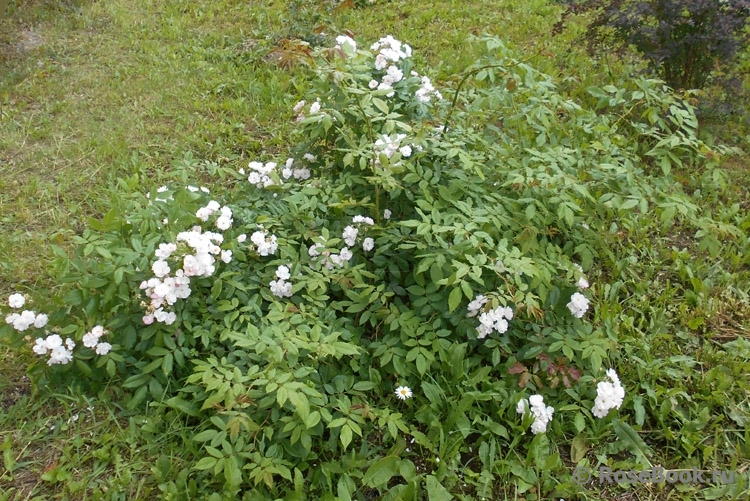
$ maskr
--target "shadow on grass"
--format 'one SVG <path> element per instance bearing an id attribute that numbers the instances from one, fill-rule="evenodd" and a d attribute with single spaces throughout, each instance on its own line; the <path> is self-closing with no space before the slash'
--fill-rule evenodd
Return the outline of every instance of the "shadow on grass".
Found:
<path id="1" fill-rule="evenodd" d="M 30 0 L 26 1 L 16 0 L 0 0 L 0 73 L 6 76 L 0 80 L 0 86 L 10 83 L 17 83 L 23 79 L 23 74 L 20 70 L 18 62 L 24 60 L 29 54 L 45 45 L 45 38 L 37 29 L 38 25 L 45 22 L 54 22 L 67 17 L 75 16 L 78 12 L 90 0 Z"/>

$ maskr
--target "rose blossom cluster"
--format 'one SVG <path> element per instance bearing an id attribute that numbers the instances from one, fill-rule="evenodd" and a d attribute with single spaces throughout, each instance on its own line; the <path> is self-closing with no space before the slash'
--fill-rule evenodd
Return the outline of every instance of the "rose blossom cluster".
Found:
<path id="1" fill-rule="evenodd" d="M 405 158 L 410 156 L 412 153 L 412 149 L 410 145 L 401 145 L 401 142 L 407 137 L 406 134 L 397 134 L 393 136 L 383 135 L 377 139 L 374 146 L 377 153 L 381 153 L 385 154 L 387 158 L 391 158 L 397 151 L 400 152 L 401 156 Z M 379 164 L 379 159 L 375 162 Z"/>
<path id="2" fill-rule="evenodd" d="M 250 171 L 248 177 L 248 182 L 259 188 L 264 188 L 276 184 L 274 180 L 270 175 L 278 165 L 274 162 L 268 162 L 264 164 L 261 162 L 253 161 L 248 164 Z"/>
<path id="3" fill-rule="evenodd" d="M 333 47 L 336 49 L 342 49 L 343 51 L 343 46 L 348 44 L 350 47 L 352 52 L 356 52 L 357 48 L 357 42 L 350 37 L 346 35 L 340 35 L 336 37 L 336 45 Z"/>
<path id="4" fill-rule="evenodd" d="M 219 230 L 224 231 L 230 228 L 233 222 L 232 215 L 233 217 L 232 210 L 226 206 L 221 206 L 218 202 L 211 200 L 208 205 L 199 209 L 196 213 L 196 215 L 201 221 L 206 222 L 213 215 L 219 211 L 220 215 L 216 221 L 216 226 Z"/>
<path id="5" fill-rule="evenodd" d="M 52 333 L 46 336 L 37 338 L 32 348 L 33 352 L 41 356 L 48 355 L 47 365 L 67 364 L 73 360 L 73 350 L 77 344 L 70 338 L 63 339 L 60 335 Z M 49 317 L 45 314 L 37 314 L 32 311 L 27 310 L 20 313 L 12 313 L 6 317 L 6 323 L 11 324 L 17 331 L 23 332 L 32 326 L 40 329 L 46 327 Z M 83 345 L 92 348 L 99 355 L 106 355 L 113 347 L 108 343 L 99 342 L 99 338 L 105 334 L 103 326 L 97 326 L 83 336 Z M 11 308 L 18 309 L 23 307 L 26 300 L 24 296 L 18 293 L 14 293 L 8 298 L 8 303 Z"/>
<path id="6" fill-rule="evenodd" d="M 619 377 L 614 369 L 608 369 L 605 374 L 610 381 L 602 381 L 597 384 L 597 395 L 592 412 L 596 417 L 603 418 L 607 415 L 610 410 L 615 408 L 619 409 L 622 404 L 625 394 L 624 389 L 621 385 Z"/>
<path id="7" fill-rule="evenodd" d="M 293 107 L 293 111 L 297 114 L 297 122 L 303 121 L 306 117 L 303 112 L 304 108 L 307 104 L 305 100 L 301 100 Z M 315 115 L 320 113 L 321 107 L 320 98 L 317 98 L 316 101 L 311 104 L 309 110 L 310 115 Z"/>
<path id="8" fill-rule="evenodd" d="M 323 256 L 321 263 L 326 269 L 330 270 L 335 267 L 333 266 L 342 267 L 353 258 L 353 254 L 349 248 L 350 247 L 343 247 L 338 254 L 332 254 L 329 250 L 325 249 L 325 243 L 315 243 L 309 247 L 308 252 L 309 255 L 315 262 L 319 256 Z"/>
<path id="9" fill-rule="evenodd" d="M 155 277 L 141 283 L 140 288 L 152 300 L 148 307 L 149 312 L 143 317 L 143 321 L 147 326 L 156 321 L 171 325 L 176 319 L 175 313 L 164 310 L 164 306 L 173 306 L 178 299 L 185 299 L 191 295 L 190 282 L 190 277 L 209 277 L 215 272 L 215 256 L 219 256 L 222 261 L 226 263 L 231 261 L 232 255 L 230 250 L 222 250 L 217 244 L 223 243 L 223 235 L 211 232 L 203 232 L 200 227 L 196 227 L 191 231 L 180 232 L 175 240 L 179 243 L 162 243 L 155 252 L 157 259 L 151 267 Z M 172 270 L 168 261 L 178 249 L 180 243 L 191 250 L 183 255 L 181 259 L 172 260 L 181 266 L 170 276 Z"/>
<path id="10" fill-rule="evenodd" d="M 427 76 L 421 76 L 421 87 L 415 93 L 415 95 L 419 101 L 425 103 L 430 103 L 432 96 L 439 100 L 443 98 L 440 92 L 436 90 L 431 81 Z M 413 72 L 412 75 L 417 76 L 416 72 Z"/>
<path id="11" fill-rule="evenodd" d="M 487 297 L 481 294 L 476 296 L 474 300 L 469 303 L 467 317 L 472 318 L 478 316 L 480 324 L 477 328 L 478 335 L 478 339 L 483 339 L 494 331 L 502 334 L 508 330 L 509 322 L 513 317 L 513 310 L 509 307 L 499 306 L 488 311 L 484 311 L 480 312 L 488 301 Z"/>
<path id="12" fill-rule="evenodd" d="M 343 231 L 342 238 L 349 248 L 356 245 L 357 237 L 358 237 L 361 225 L 374 226 L 374 221 L 372 218 L 360 215 L 358 215 L 353 217 L 352 221 L 352 225 L 348 225 Z M 374 247 L 374 240 L 368 237 L 363 240 L 362 246 L 365 251 L 371 251 Z"/>
<path id="13" fill-rule="evenodd" d="M 101 341 L 99 340 L 107 333 L 101 325 L 97 325 L 84 335 L 82 339 L 83 346 L 93 349 L 98 355 L 106 355 L 111 350 L 112 346 L 110 343 Z"/>
<path id="14" fill-rule="evenodd" d="M 401 69 L 394 64 L 406 58 L 411 57 L 412 51 L 410 46 L 397 40 L 390 35 L 382 38 L 371 46 L 371 50 L 378 51 L 375 58 L 374 66 L 376 70 L 380 71 L 385 70 L 380 82 L 373 78 L 369 83 L 370 89 L 387 90 L 391 90 L 385 95 L 390 98 L 396 93 L 392 90 L 394 84 L 403 80 L 404 75 Z"/>
<path id="15" fill-rule="evenodd" d="M 286 180 L 292 178 L 292 177 L 297 180 L 305 180 L 310 178 L 311 174 L 309 169 L 304 167 L 302 168 L 294 168 L 294 158 L 288 158 L 283 169 L 281 173 L 283 178 Z M 308 153 L 304 158 L 309 161 L 314 161 L 315 157 Z"/>
<path id="16" fill-rule="evenodd" d="M 277 238 L 274 234 L 269 236 L 265 230 L 260 226 L 261 229 L 253 233 L 250 238 L 251 242 L 257 247 L 257 251 L 260 256 L 266 256 L 274 254 L 278 247 Z"/>
<path id="17" fill-rule="evenodd" d="M 66 364 L 72 361 L 75 343 L 72 339 L 68 338 L 63 343 L 63 339 L 57 334 L 52 334 L 44 338 L 37 338 L 35 344 L 32 349 L 37 355 L 46 355 L 49 353 L 48 365 L 62 364 Z"/>
<path id="18" fill-rule="evenodd" d="M 370 89 L 385 90 L 389 90 L 385 97 L 392 97 L 395 93 L 392 86 L 403 79 L 403 72 L 396 65 L 390 65 L 382 77 L 379 83 L 375 78 L 371 80 L 368 85 Z"/>
<path id="19" fill-rule="evenodd" d="M 576 291 L 571 297 L 570 301 L 567 306 L 573 316 L 577 318 L 582 318 L 588 309 L 589 305 L 589 299 L 582 294 Z"/>
<path id="20" fill-rule="evenodd" d="M 292 290 L 292 284 L 287 281 L 290 277 L 290 271 L 287 266 L 281 265 L 276 269 L 275 275 L 277 279 L 270 282 L 270 288 L 272 293 L 279 298 L 291 297 L 293 295 Z"/>
<path id="21" fill-rule="evenodd" d="M 342 267 L 353 258 L 353 254 L 350 248 L 355 246 L 360 235 L 360 231 L 363 225 L 370 226 L 374 226 L 374 220 L 370 217 L 359 215 L 355 215 L 352 220 L 352 224 L 345 227 L 342 233 L 342 238 L 346 246 L 341 249 L 338 254 L 332 254 L 329 250 L 325 249 L 325 243 L 316 243 L 310 246 L 308 250 L 308 255 L 315 261 L 318 257 L 323 256 L 322 264 L 329 270 L 335 268 L 333 266 Z M 374 239 L 367 237 L 362 240 L 362 247 L 364 251 L 369 252 L 374 248 Z"/>
<path id="22" fill-rule="evenodd" d="M 396 39 L 390 34 L 371 45 L 371 50 L 378 51 L 375 60 L 375 68 L 378 70 L 383 70 L 391 63 L 395 63 L 412 55 L 412 49 L 408 44 L 404 44 L 400 41 Z"/>
<path id="23" fill-rule="evenodd" d="M 533 395 L 526 399 L 519 400 L 516 410 L 518 414 L 525 416 L 529 413 L 534 417 L 534 421 L 531 426 L 531 431 L 535 434 L 546 432 L 547 426 L 552 419 L 554 411 L 554 408 L 550 406 L 545 406 L 542 395 Z"/>
<path id="24" fill-rule="evenodd" d="M 11 313 L 5 317 L 6 323 L 10 325 L 16 330 L 20 332 L 26 331 L 32 326 L 36 328 L 41 328 L 45 327 L 48 321 L 48 316 L 45 314 L 38 314 L 30 310 L 25 310 L 20 313 Z M 19 293 L 15 293 L 9 296 L 8 303 L 11 308 L 18 309 L 22 308 L 26 301 L 24 296 Z"/>

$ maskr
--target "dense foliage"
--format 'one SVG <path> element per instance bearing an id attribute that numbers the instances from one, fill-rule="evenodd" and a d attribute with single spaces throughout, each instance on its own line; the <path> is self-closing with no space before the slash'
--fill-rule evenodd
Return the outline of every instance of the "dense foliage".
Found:
<path id="1" fill-rule="evenodd" d="M 695 89 L 704 87 L 713 70 L 733 62 L 739 50 L 747 40 L 746 26 L 750 9 L 750 2 L 743 0 L 587 0 L 570 3 L 569 12 L 597 12 L 588 33 L 591 48 L 598 50 L 607 50 L 608 42 L 613 40 L 619 47 L 633 46 L 639 52 L 669 85 L 676 89 Z"/>
<path id="2" fill-rule="evenodd" d="M 188 421 L 190 439 L 203 445 L 190 470 L 197 478 L 162 485 L 166 496 L 202 495 L 213 490 L 215 498 L 276 499 L 362 499 L 379 493 L 389 499 L 451 499 L 450 493 L 492 498 L 505 483 L 529 499 L 579 492 L 553 442 L 573 436 L 575 462 L 588 465 L 584 444 L 616 435 L 640 465 L 648 465 L 648 448 L 636 431 L 648 420 L 670 429 L 669 411 L 651 393 L 611 371 L 624 361 L 624 338 L 641 332 L 640 319 L 634 320 L 621 306 L 632 256 L 617 255 L 624 233 L 685 227 L 701 233 L 701 243 L 711 253 L 724 237 L 746 250 L 746 236 L 731 222 L 714 227 L 671 177 L 673 167 L 709 163 L 718 156 L 697 138 L 694 111 L 655 80 L 635 78 L 624 87 L 588 88 L 589 103 L 577 103 L 561 94 L 554 80 L 515 56 L 497 38 L 483 37 L 484 57 L 464 73 L 454 89 L 440 91 L 411 65 L 411 48 L 387 36 L 363 51 L 349 37 L 339 37 L 337 46 L 316 51 L 310 95 L 295 107 L 298 146 L 288 158 L 259 158 L 237 170 L 187 157 L 179 166 L 184 182 L 113 200 L 114 209 L 79 238 L 75 256 L 59 251 L 59 275 L 72 291 L 32 311 L 21 294 L 12 296 L 3 332 L 20 347 L 32 331 L 40 363 L 32 371 L 39 382 L 106 384 L 119 377 L 130 396 L 128 407 L 173 409 Z M 203 168 L 227 188 L 221 202 L 211 199 L 212 189 L 191 186 L 194 174 Z M 137 192 L 141 179 L 123 180 L 123 193 Z"/>

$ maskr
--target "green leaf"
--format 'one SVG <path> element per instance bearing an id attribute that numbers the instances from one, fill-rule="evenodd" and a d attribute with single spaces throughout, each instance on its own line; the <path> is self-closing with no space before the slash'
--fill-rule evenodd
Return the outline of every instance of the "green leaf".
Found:
<path id="1" fill-rule="evenodd" d="M 217 459 L 212 457 L 204 457 L 195 464 L 194 468 L 201 470 L 208 470 L 213 468 L 217 462 Z"/>
<path id="2" fill-rule="evenodd" d="M 130 410 L 134 409 L 140 405 L 145 399 L 147 395 L 148 388 L 145 384 L 139 388 L 133 396 L 128 402 L 126 407 Z"/>
<path id="3" fill-rule="evenodd" d="M 351 442 L 353 437 L 353 433 L 351 428 L 346 423 L 341 429 L 340 436 L 340 440 L 344 449 L 346 449 Z"/>
<path id="4" fill-rule="evenodd" d="M 373 105 L 379 109 L 379 110 L 385 114 L 389 114 L 389 109 L 387 103 L 379 98 L 373 97 L 372 100 Z"/>
<path id="5" fill-rule="evenodd" d="M 448 299 L 449 313 L 455 311 L 460 304 L 463 296 L 463 290 L 459 287 L 455 287 L 451 292 Z"/>
<path id="6" fill-rule="evenodd" d="M 574 418 L 574 425 L 578 433 L 581 433 L 585 428 L 585 417 L 582 412 L 578 412 Z"/>
<path id="7" fill-rule="evenodd" d="M 192 438 L 193 441 L 200 442 L 205 442 L 210 441 L 219 433 L 218 430 L 213 429 L 209 429 L 199 433 Z"/>
<path id="8" fill-rule="evenodd" d="M 534 465 L 537 469 L 541 469 L 541 466 L 546 458 L 550 455 L 550 447 L 549 440 L 546 434 L 541 433 L 535 435 L 531 442 L 527 456 L 527 463 L 531 463 L 532 459 Z"/>
<path id="9" fill-rule="evenodd" d="M 188 415 L 195 417 L 199 415 L 198 409 L 196 405 L 188 402 L 178 397 L 173 397 L 164 402 L 166 405 L 170 407 L 178 410 Z"/>
<path id="10" fill-rule="evenodd" d="M 619 206 L 619 210 L 626 210 L 631 209 L 633 208 L 639 204 L 639 200 L 634 198 L 630 198 Z"/>
<path id="11" fill-rule="evenodd" d="M 643 402 L 643 397 L 638 396 L 633 399 L 633 408 L 635 412 L 635 421 L 637 425 L 641 426 L 644 424 L 646 411 Z"/>
<path id="12" fill-rule="evenodd" d="M 428 475 L 426 478 L 426 487 L 429 501 L 449 501 L 453 499 L 453 497 L 444 486 L 440 483 L 436 477 L 432 475 Z"/>
<path id="13" fill-rule="evenodd" d="M 398 472 L 400 464 L 400 458 L 393 456 L 388 456 L 378 460 L 370 466 L 363 476 L 362 481 L 364 484 L 370 487 L 377 487 L 385 484 Z"/>
<path id="14" fill-rule="evenodd" d="M 577 463 L 584 458 L 588 448 L 586 444 L 585 437 L 583 434 L 578 434 L 572 441 L 571 446 L 571 450 L 570 454 L 572 462 Z"/>
<path id="15" fill-rule="evenodd" d="M 641 466 L 650 468 L 651 464 L 647 457 L 653 453 L 647 445 L 634 429 L 628 424 L 619 420 L 616 420 L 612 423 L 615 433 L 627 450 L 633 454 Z"/>
<path id="16" fill-rule="evenodd" d="M 306 421 L 308 417 L 310 412 L 310 408 L 308 399 L 303 393 L 296 391 L 290 391 L 288 396 L 289 400 L 295 407 L 300 417 L 304 421 Z"/>

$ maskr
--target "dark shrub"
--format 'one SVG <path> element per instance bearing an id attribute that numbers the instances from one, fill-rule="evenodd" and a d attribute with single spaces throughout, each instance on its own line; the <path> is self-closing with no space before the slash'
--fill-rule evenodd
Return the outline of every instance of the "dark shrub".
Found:
<path id="1" fill-rule="evenodd" d="M 602 47 L 605 39 L 613 40 L 620 48 L 632 46 L 647 59 L 651 67 L 674 89 L 687 89 L 702 88 L 713 70 L 732 61 L 742 44 L 747 41 L 748 35 L 745 28 L 750 10 L 750 0 L 584 0 L 579 2 L 570 2 L 567 14 L 595 11 L 596 15 L 588 30 L 589 47 L 593 49 Z"/>

